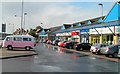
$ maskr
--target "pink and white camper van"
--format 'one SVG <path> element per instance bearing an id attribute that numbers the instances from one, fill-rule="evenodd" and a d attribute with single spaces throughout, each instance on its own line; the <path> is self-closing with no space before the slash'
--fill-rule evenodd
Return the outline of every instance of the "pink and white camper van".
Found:
<path id="1" fill-rule="evenodd" d="M 33 36 L 25 35 L 12 35 L 10 36 L 5 36 L 7 37 L 3 40 L 2 45 L 2 47 L 8 48 L 8 50 L 12 50 L 14 48 L 26 48 L 24 49 L 29 50 L 33 48 L 34 48 L 35 43 L 34 38 Z"/>

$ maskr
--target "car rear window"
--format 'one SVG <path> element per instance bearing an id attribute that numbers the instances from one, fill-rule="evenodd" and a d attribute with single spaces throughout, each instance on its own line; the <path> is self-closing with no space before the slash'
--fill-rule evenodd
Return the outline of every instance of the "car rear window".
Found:
<path id="1" fill-rule="evenodd" d="M 100 46 L 100 44 L 95 44 L 92 46 Z"/>

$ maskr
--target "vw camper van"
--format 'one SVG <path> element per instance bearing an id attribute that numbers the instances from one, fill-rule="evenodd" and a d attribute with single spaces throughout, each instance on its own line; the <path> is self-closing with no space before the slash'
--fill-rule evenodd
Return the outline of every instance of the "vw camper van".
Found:
<path id="1" fill-rule="evenodd" d="M 13 50 L 13 48 L 26 48 L 24 49 L 29 50 L 33 48 L 34 48 L 35 43 L 34 38 L 33 36 L 27 35 L 12 35 L 10 36 L 5 36 L 7 37 L 3 40 L 2 45 L 3 48 L 8 48 L 8 50 Z"/>

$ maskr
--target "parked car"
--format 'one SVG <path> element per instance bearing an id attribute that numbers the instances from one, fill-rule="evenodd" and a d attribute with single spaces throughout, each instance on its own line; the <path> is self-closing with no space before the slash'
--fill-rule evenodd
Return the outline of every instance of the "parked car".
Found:
<path id="1" fill-rule="evenodd" d="M 45 43 L 50 44 L 51 44 L 51 40 L 49 40 Z"/>
<path id="2" fill-rule="evenodd" d="M 24 49 L 29 50 L 33 48 L 34 48 L 35 44 L 35 41 L 33 36 L 21 35 L 13 35 L 9 36 L 5 36 L 7 37 L 3 40 L 2 47 L 8 48 L 8 50 L 13 50 L 13 48 L 26 48 Z"/>
<path id="3" fill-rule="evenodd" d="M 43 43 L 47 43 L 48 40 L 44 40 Z"/>
<path id="4" fill-rule="evenodd" d="M 83 51 L 81 50 L 90 50 L 91 46 L 91 44 L 89 43 L 79 43 L 81 44 L 76 44 L 74 47 L 75 49 L 79 51 L 79 50 Z"/>
<path id="5" fill-rule="evenodd" d="M 120 46 L 117 47 L 119 48 L 118 54 L 119 60 L 120 58 Z"/>
<path id="6" fill-rule="evenodd" d="M 53 40 L 52 43 L 52 45 L 55 45 L 55 41 L 57 40 Z"/>
<path id="7" fill-rule="evenodd" d="M 107 44 L 96 44 L 92 45 L 90 50 L 93 54 L 97 53 L 95 54 L 100 54 L 100 51 L 102 47 L 105 47 L 109 45 Z"/>
<path id="8" fill-rule="evenodd" d="M 68 41 L 64 41 L 60 43 L 60 47 L 64 47 L 64 44 Z"/>
<path id="9" fill-rule="evenodd" d="M 66 43 L 65 47 L 67 48 L 71 48 L 70 49 L 74 47 L 74 45 L 78 43 L 79 42 L 70 42 Z"/>
<path id="10" fill-rule="evenodd" d="M 63 47 L 65 47 L 67 43 L 70 43 L 68 42 L 64 42 L 62 46 Z"/>
<path id="11" fill-rule="evenodd" d="M 58 46 L 58 44 L 60 41 L 59 40 L 55 40 L 55 44 L 54 45 Z"/>
<path id="12" fill-rule="evenodd" d="M 112 55 L 112 57 L 118 57 L 118 53 L 120 45 L 112 45 L 105 47 L 101 48 L 100 53 L 105 54 L 106 57 L 109 57 L 109 55 Z"/>
<path id="13" fill-rule="evenodd" d="M 60 46 L 60 44 L 64 41 L 60 41 L 59 43 L 58 41 L 58 46 Z"/>

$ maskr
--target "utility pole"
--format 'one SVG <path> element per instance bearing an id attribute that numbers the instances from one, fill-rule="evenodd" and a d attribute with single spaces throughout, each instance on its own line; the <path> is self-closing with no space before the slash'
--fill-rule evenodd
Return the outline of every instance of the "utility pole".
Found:
<path id="1" fill-rule="evenodd" d="M 102 14 L 101 18 L 103 18 L 103 4 L 101 3 L 97 4 L 101 6 L 101 16 Z M 100 43 L 102 44 L 103 43 L 102 41 L 103 37 L 102 39 L 103 36 L 102 31 L 102 26 L 101 28 L 101 32 Z M 103 24 L 103 20 L 102 23 L 100 24 Z"/>
<path id="2" fill-rule="evenodd" d="M 21 18 L 21 36 L 23 32 L 22 31 L 23 19 L 23 0 L 22 1 L 22 7 Z"/>

